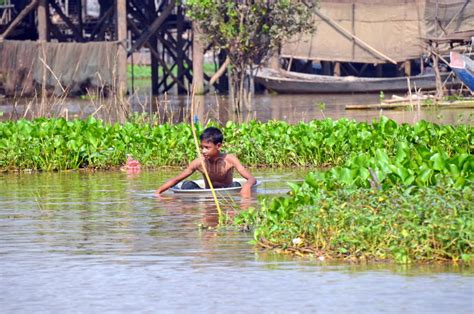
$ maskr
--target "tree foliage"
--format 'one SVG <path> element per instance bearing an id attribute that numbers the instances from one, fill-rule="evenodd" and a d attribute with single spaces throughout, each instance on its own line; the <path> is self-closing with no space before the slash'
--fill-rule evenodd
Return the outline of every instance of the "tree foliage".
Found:
<path id="1" fill-rule="evenodd" d="M 260 64 L 268 54 L 271 49 L 280 46 L 282 41 L 298 33 L 313 30 L 314 23 L 312 18 L 314 10 L 317 6 L 317 0 L 271 0 L 267 1 L 257 0 L 242 0 L 238 1 L 222 0 L 188 0 L 187 4 L 189 16 L 198 22 L 207 39 L 216 46 L 226 51 L 234 66 L 251 63 Z"/>
<path id="2" fill-rule="evenodd" d="M 186 3 L 188 15 L 195 21 L 199 23 L 201 29 L 206 39 L 216 47 L 224 50 L 229 58 L 232 68 L 234 84 L 241 84 L 246 71 L 253 65 L 260 65 L 269 55 L 272 50 L 281 46 L 282 42 L 298 33 L 312 31 L 314 27 L 313 15 L 317 7 L 318 0 L 188 0 Z M 237 91 L 239 86 L 235 86 Z"/>

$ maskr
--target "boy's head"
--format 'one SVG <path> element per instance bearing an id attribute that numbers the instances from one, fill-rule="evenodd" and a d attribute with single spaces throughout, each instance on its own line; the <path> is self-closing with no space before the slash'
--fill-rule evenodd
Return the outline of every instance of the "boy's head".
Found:
<path id="1" fill-rule="evenodd" d="M 219 156 L 223 140 L 223 135 L 221 131 L 217 128 L 213 127 L 208 127 L 210 128 L 206 128 L 200 136 L 202 153 L 204 158 L 212 160 Z"/>
<path id="2" fill-rule="evenodd" d="M 207 127 L 200 136 L 200 137 L 201 142 L 210 142 L 216 145 L 218 144 L 222 144 L 223 140 L 223 135 L 221 131 L 218 128 L 214 127 Z"/>

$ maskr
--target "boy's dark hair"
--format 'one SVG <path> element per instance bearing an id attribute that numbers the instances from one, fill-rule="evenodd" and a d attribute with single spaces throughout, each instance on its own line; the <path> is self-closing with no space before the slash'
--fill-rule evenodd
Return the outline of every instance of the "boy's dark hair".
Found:
<path id="1" fill-rule="evenodd" d="M 200 136 L 200 140 L 203 141 L 210 142 L 214 144 L 218 144 L 223 142 L 223 135 L 221 131 L 218 128 L 214 127 L 207 127 Z"/>

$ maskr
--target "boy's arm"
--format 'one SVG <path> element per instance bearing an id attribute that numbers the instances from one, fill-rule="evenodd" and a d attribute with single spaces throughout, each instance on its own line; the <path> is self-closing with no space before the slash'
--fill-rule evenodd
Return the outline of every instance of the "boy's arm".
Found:
<path id="1" fill-rule="evenodd" d="M 186 178 L 193 174 L 196 168 L 195 165 L 196 165 L 196 161 L 199 162 L 199 160 L 194 160 L 186 169 L 177 176 L 167 181 L 156 190 L 156 194 L 160 194 L 167 190 Z"/>
<path id="2" fill-rule="evenodd" d="M 243 178 L 247 179 L 247 182 L 243 185 L 240 193 L 243 197 L 247 198 L 251 196 L 251 190 L 252 186 L 256 183 L 256 180 L 252 175 L 248 169 L 247 169 L 242 165 L 237 157 L 233 155 L 229 155 L 230 158 L 229 158 L 232 163 L 234 167 Z"/>

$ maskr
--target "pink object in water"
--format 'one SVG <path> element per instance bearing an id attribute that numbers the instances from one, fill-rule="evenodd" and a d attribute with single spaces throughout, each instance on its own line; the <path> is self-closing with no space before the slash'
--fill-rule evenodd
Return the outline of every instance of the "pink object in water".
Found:
<path id="1" fill-rule="evenodd" d="M 126 163 L 121 169 L 121 170 L 125 170 L 128 172 L 133 172 L 133 173 L 137 172 L 138 174 L 139 170 L 140 172 L 141 166 L 140 162 L 134 159 L 129 155 L 128 154 Z"/>
<path id="2" fill-rule="evenodd" d="M 128 156 L 127 159 L 126 167 L 129 168 L 140 168 L 141 166 L 142 165 L 138 161 L 134 159 L 130 156 Z"/>

